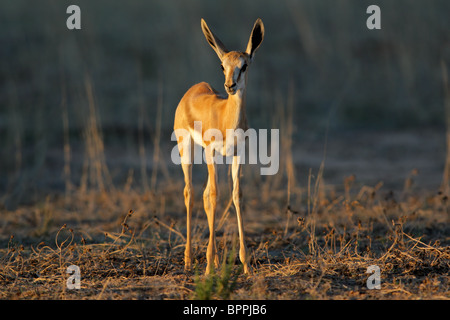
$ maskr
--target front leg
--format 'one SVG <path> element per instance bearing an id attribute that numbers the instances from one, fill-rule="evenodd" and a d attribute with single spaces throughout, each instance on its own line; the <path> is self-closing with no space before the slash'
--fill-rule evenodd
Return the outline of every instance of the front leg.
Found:
<path id="1" fill-rule="evenodd" d="M 239 235 L 240 241 L 240 250 L 239 252 L 240 260 L 243 264 L 244 268 L 244 273 L 248 274 L 250 272 L 248 264 L 247 248 L 245 243 L 245 239 L 243 221 L 241 212 L 240 201 L 241 196 L 240 189 L 240 179 L 239 175 L 240 171 L 240 156 L 233 156 L 232 169 L 233 191 L 233 201 L 236 211 L 237 215 Z"/>
<path id="2" fill-rule="evenodd" d="M 206 274 L 211 274 L 214 270 L 214 266 L 218 268 L 219 259 L 216 251 L 215 228 L 215 212 L 217 200 L 217 191 L 216 168 L 214 162 L 214 150 L 207 152 L 208 148 L 204 151 L 206 152 L 208 172 L 208 183 L 204 195 L 204 205 L 207 216 L 209 229 L 210 233 L 208 245 L 207 250 L 207 263 Z"/>

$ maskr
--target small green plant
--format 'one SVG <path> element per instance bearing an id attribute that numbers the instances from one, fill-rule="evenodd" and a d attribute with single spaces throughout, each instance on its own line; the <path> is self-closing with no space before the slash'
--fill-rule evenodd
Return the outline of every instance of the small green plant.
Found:
<path id="1" fill-rule="evenodd" d="M 234 246 L 227 259 L 224 257 L 220 274 L 212 273 L 201 278 L 197 266 L 196 269 L 196 273 L 194 282 L 195 284 L 195 289 L 193 299 L 200 300 L 223 299 L 229 299 L 236 286 L 238 276 L 242 273 L 242 265 L 239 266 L 233 275 L 233 268 L 236 256 Z"/>

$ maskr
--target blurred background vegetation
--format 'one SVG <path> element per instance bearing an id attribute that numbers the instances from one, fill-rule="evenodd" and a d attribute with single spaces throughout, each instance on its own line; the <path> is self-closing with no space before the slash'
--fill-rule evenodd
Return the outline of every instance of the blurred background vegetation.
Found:
<path id="1" fill-rule="evenodd" d="M 88 185 L 81 177 L 98 174 L 123 181 L 129 176 L 128 168 L 135 166 L 141 179 L 150 180 L 139 168 L 152 166 L 156 144 L 161 145 L 158 155 L 169 161 L 174 113 L 179 100 L 190 86 L 202 80 L 223 92 L 223 79 L 218 59 L 205 40 L 200 28 L 200 18 L 204 19 L 230 50 L 244 50 L 254 21 L 261 16 L 266 27 L 266 37 L 250 71 L 247 111 L 251 126 L 257 128 L 276 128 L 275 119 L 287 103 L 292 105 L 293 145 L 305 134 L 322 134 L 327 128 L 334 133 L 367 130 L 409 130 L 428 128 L 445 131 L 445 120 L 442 66 L 450 63 L 450 4 L 449 0 L 418 1 L 304 0 L 217 1 L 197 0 L 147 1 L 76 1 L 44 0 L 36 2 L 18 0 L 1 2 L 0 7 L 0 197 L 2 206 L 13 207 L 20 203 L 35 201 L 49 190 L 65 190 L 73 184 L 80 187 Z M 381 7 L 381 30 L 366 29 L 367 8 L 372 3 Z M 81 30 L 68 30 L 66 9 L 71 3 L 81 7 Z M 100 171 L 107 161 L 112 172 Z"/>

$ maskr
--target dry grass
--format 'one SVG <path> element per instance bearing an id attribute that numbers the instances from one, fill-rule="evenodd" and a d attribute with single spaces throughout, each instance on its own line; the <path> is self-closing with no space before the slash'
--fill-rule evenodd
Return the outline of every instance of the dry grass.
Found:
<path id="1" fill-rule="evenodd" d="M 447 196 L 440 194 L 421 196 L 407 193 L 399 196 L 366 187 L 357 193 L 339 194 L 329 186 L 320 185 L 321 190 L 309 201 L 310 209 L 303 207 L 297 214 L 290 211 L 283 214 L 286 192 L 273 190 L 269 199 L 261 203 L 256 192 L 246 192 L 246 215 L 248 244 L 250 248 L 253 274 L 249 276 L 239 274 L 238 258 L 230 273 L 237 281 L 227 296 L 232 299 L 449 299 L 450 276 L 449 217 Z M 157 194 L 115 191 L 114 193 L 92 192 L 77 196 L 48 199 L 40 206 L 22 207 L 14 211 L 2 212 L 2 235 L 14 234 L 9 239 L 3 235 L 0 267 L 1 299 L 193 299 L 196 291 L 206 280 L 195 273 L 187 274 L 183 271 L 184 227 L 183 203 L 179 193 L 183 185 L 177 184 Z M 194 260 L 200 270 L 204 270 L 207 230 L 200 204 L 194 219 Z M 218 232 L 218 245 L 221 253 L 231 250 L 237 227 L 231 214 Z M 81 268 L 81 290 L 66 290 L 67 267 L 74 264 Z M 366 286 L 369 265 L 378 265 L 381 270 L 381 290 L 369 290 Z M 211 289 L 210 298 L 221 298 Z"/>

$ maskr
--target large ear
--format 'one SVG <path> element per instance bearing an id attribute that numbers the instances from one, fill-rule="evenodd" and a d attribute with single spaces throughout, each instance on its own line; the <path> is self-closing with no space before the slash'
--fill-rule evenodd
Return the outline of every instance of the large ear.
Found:
<path id="1" fill-rule="evenodd" d="M 262 20 L 258 18 L 255 23 L 253 27 L 247 47 L 246 52 L 250 56 L 250 60 L 252 60 L 255 52 L 258 49 L 264 38 L 265 29 Z"/>
<path id="2" fill-rule="evenodd" d="M 221 41 L 215 35 L 209 28 L 206 23 L 204 19 L 201 19 L 201 24 L 202 30 L 208 42 L 217 54 L 220 60 L 222 60 L 224 53 L 225 55 L 228 51 Z"/>

